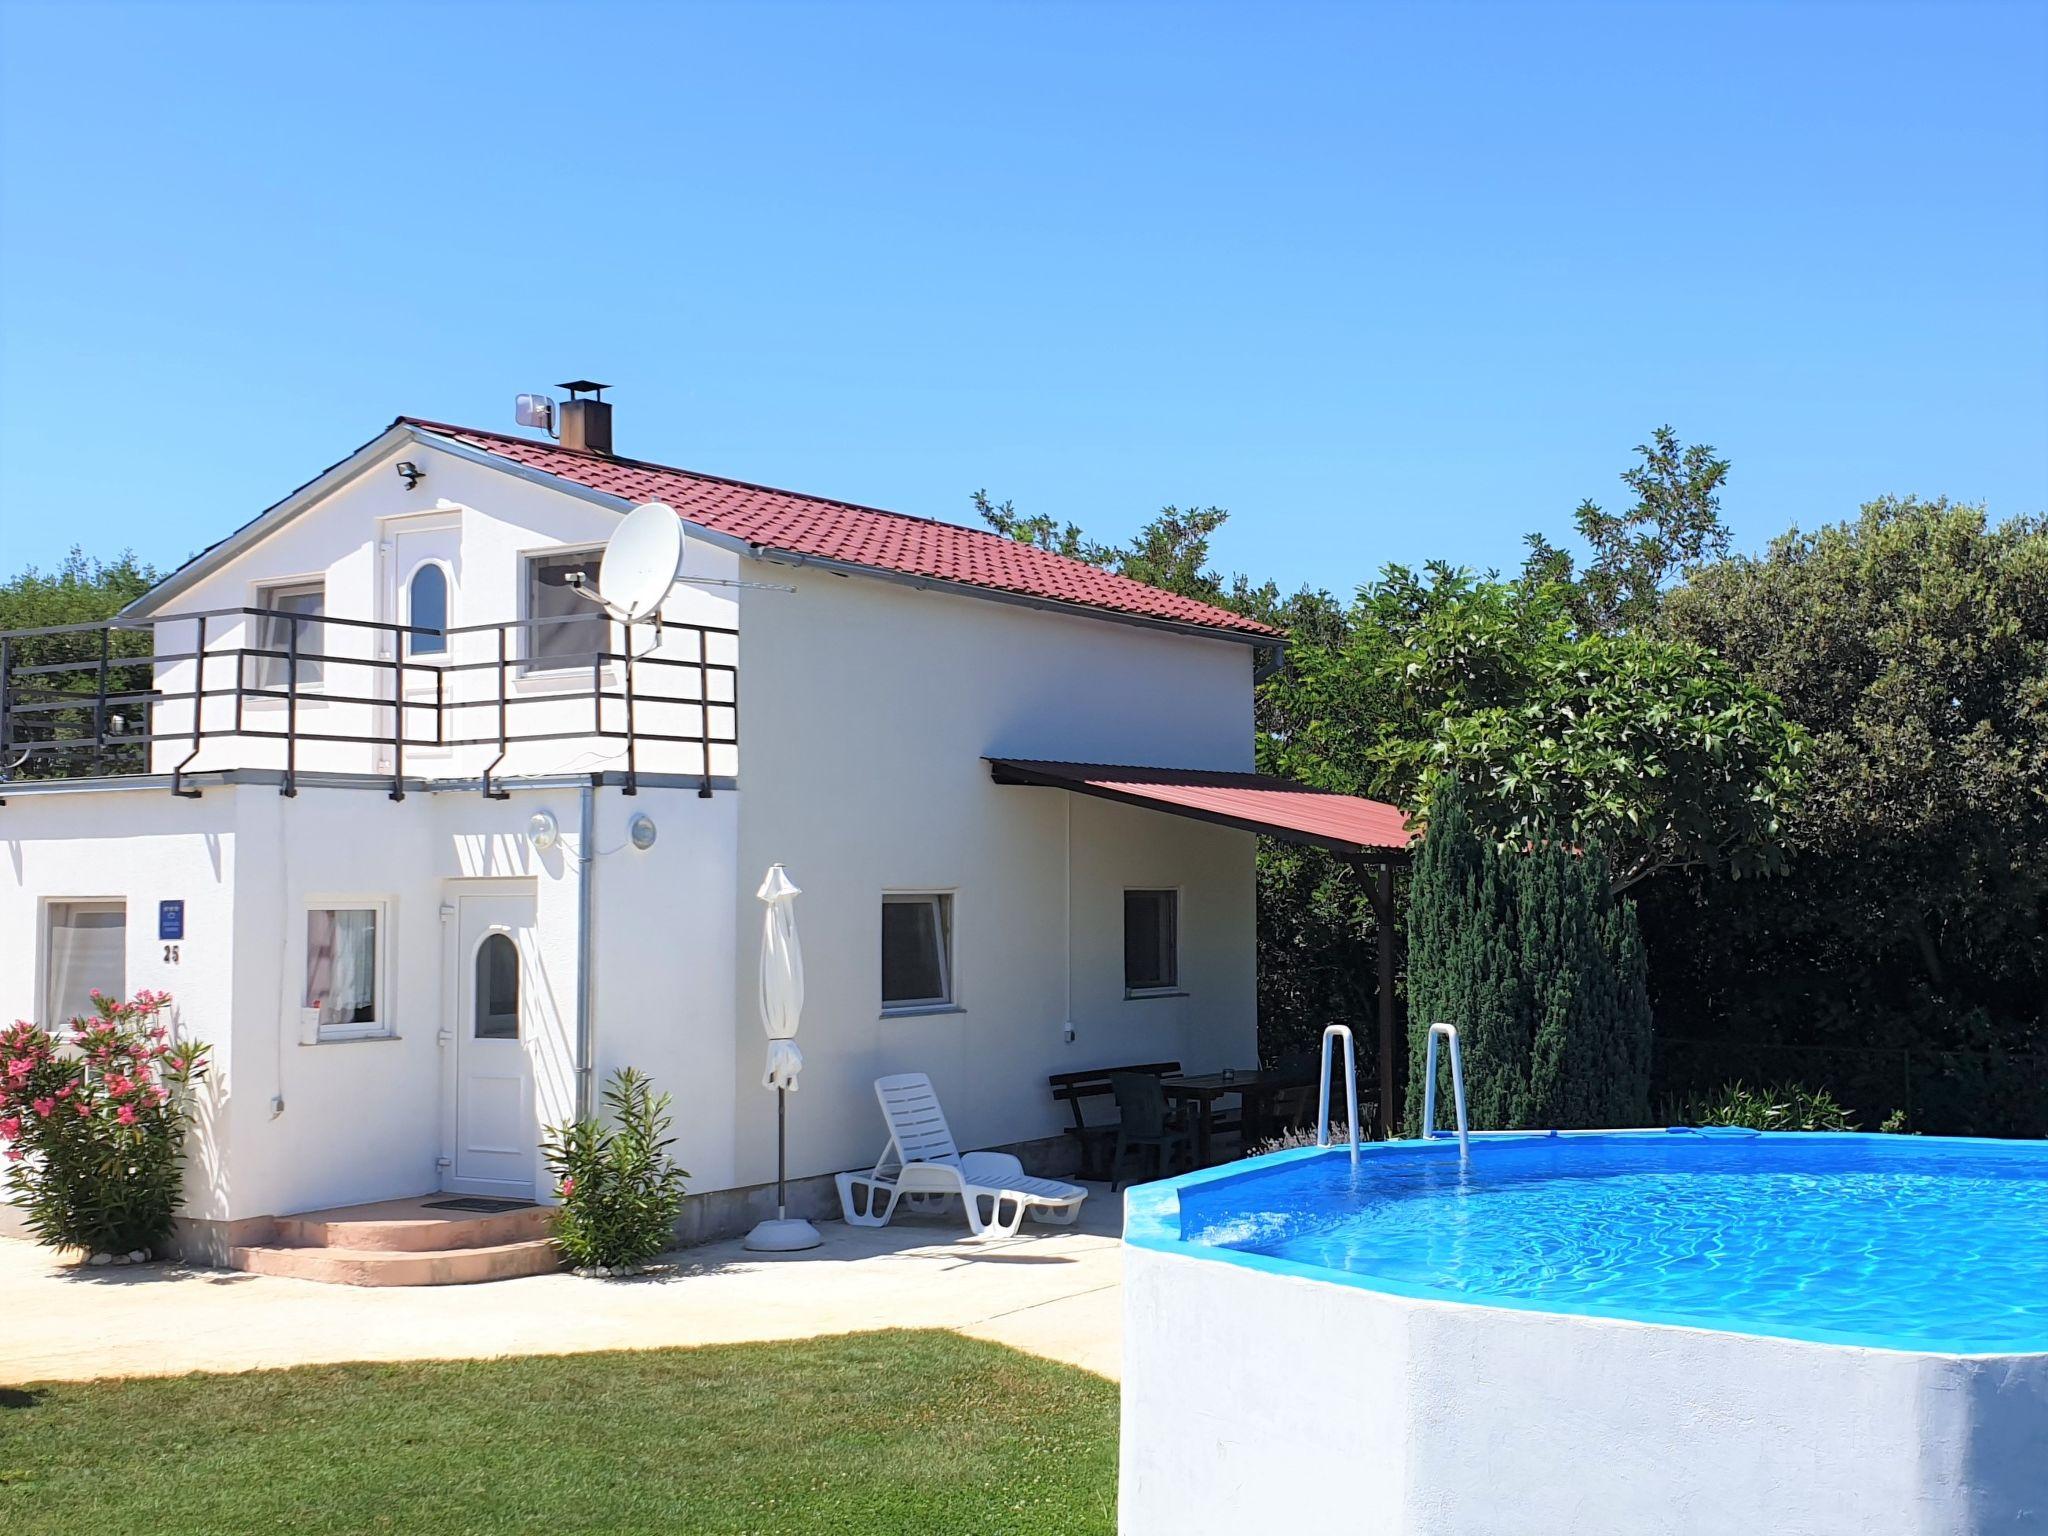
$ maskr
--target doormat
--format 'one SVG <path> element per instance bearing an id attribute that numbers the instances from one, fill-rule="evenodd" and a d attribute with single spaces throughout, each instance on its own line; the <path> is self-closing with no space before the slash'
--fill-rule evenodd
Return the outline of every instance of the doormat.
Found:
<path id="1" fill-rule="evenodd" d="M 478 1197 L 463 1197 L 425 1202 L 425 1208 L 488 1214 L 503 1213 L 532 1207 L 537 1203 L 529 1200 L 501 1199 Z"/>

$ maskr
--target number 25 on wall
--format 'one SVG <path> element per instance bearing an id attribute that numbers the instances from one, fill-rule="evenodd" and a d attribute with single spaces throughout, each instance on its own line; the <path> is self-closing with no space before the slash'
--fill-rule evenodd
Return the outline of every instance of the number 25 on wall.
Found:
<path id="1" fill-rule="evenodd" d="M 180 946 L 176 944 L 164 944 L 163 949 L 163 963 L 168 964 L 178 964 L 180 959 Z"/>

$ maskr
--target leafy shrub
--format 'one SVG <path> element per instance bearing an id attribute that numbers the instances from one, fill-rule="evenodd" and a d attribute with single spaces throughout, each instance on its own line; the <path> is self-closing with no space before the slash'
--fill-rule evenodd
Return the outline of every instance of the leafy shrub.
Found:
<path id="1" fill-rule="evenodd" d="M 144 991 L 126 1002 L 94 993 L 95 1017 L 71 1020 L 67 1040 L 25 1021 L 0 1034 L 0 1139 L 32 1233 L 45 1245 L 119 1255 L 156 1249 L 169 1237 L 182 1191 L 182 1152 L 191 1127 L 194 1086 L 205 1074 L 207 1046 L 195 1041 L 175 1041 L 158 1019 L 171 1002 L 168 994 Z"/>
<path id="2" fill-rule="evenodd" d="M 668 1157 L 671 1096 L 652 1092 L 649 1078 L 629 1067 L 615 1072 L 602 1094 L 613 1124 L 588 1119 L 548 1128 L 542 1149 L 562 1200 L 554 1216 L 554 1241 L 577 1268 L 631 1268 L 671 1247 L 688 1175 Z"/>
<path id="3" fill-rule="evenodd" d="M 1733 1126 L 1765 1131 L 1853 1131 L 1856 1127 L 1853 1116 L 1824 1089 L 1808 1089 L 1798 1084 L 1781 1084 L 1755 1090 L 1737 1081 L 1704 1098 L 1669 1104 L 1666 1123 L 1700 1126 Z M 1889 1132 L 1903 1129 L 1903 1115 L 1897 1113 L 1880 1128 Z"/>

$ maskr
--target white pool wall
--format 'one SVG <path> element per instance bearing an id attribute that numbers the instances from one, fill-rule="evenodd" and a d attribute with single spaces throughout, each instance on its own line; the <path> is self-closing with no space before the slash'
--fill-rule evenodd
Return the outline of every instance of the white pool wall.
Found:
<path id="1" fill-rule="evenodd" d="M 1123 1536 L 1167 1536 L 1239 1528 L 1380 1536 L 1477 1536 L 1764 1531 L 1790 1536 L 1945 1536 L 2048 1528 L 2048 1357 L 1913 1353 L 1394 1296 L 1353 1284 L 1276 1273 L 1224 1258 L 1125 1245 L 1120 1527 Z"/>

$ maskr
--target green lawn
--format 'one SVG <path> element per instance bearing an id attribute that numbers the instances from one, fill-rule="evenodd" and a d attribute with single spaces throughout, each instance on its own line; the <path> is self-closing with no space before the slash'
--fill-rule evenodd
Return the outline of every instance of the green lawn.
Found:
<path id="1" fill-rule="evenodd" d="M 1114 1529 L 1117 1387 L 1087 1373 L 944 1332 L 887 1332 L 801 1342 L 485 1361 L 324 1366 L 281 1371 L 0 1388 L 0 1530 L 11 1536 L 241 1532 L 556 1533 L 560 1532 L 791 1533 L 1108 1533 Z"/>

